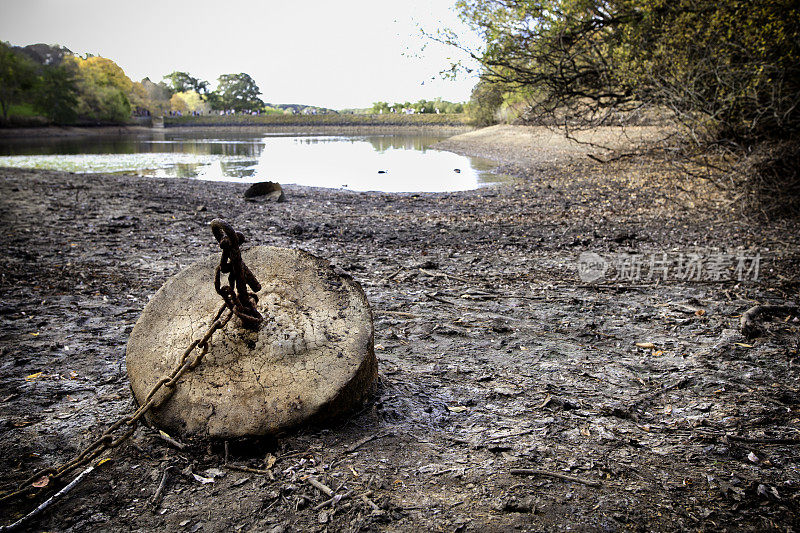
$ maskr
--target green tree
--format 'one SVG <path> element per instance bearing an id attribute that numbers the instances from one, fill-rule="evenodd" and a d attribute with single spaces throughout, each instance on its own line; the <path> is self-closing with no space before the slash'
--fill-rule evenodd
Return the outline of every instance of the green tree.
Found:
<path id="1" fill-rule="evenodd" d="M 124 122 L 128 120 L 131 114 L 131 104 L 128 96 L 134 89 L 133 83 L 116 63 L 109 59 L 97 56 L 84 59 L 73 56 L 65 57 L 63 64 L 75 77 L 78 90 L 78 104 L 77 109 L 79 116 L 90 119 L 113 122 Z"/>
<path id="2" fill-rule="evenodd" d="M 52 121 L 59 124 L 68 124 L 74 122 L 77 117 L 78 89 L 74 75 L 69 69 L 58 66 L 44 68 L 39 78 L 34 95 L 34 105 Z"/>
<path id="3" fill-rule="evenodd" d="M 473 89 L 470 101 L 467 107 L 467 114 L 471 122 L 480 126 L 487 126 L 497 122 L 497 113 L 503 103 L 503 97 L 505 89 L 501 84 L 494 82 L 487 78 L 482 77 Z"/>
<path id="4" fill-rule="evenodd" d="M 154 83 L 148 78 L 144 78 L 141 82 L 134 82 L 132 90 L 129 98 L 132 105 L 141 110 L 147 110 L 150 114 L 156 116 L 161 115 L 170 110 L 170 104 L 171 90 L 164 82 Z"/>
<path id="5" fill-rule="evenodd" d="M 193 112 L 197 111 L 204 112 L 208 111 L 208 103 L 202 99 L 201 95 L 194 91 L 184 91 L 186 92 L 177 93 L 172 97 L 171 101 L 177 98 L 181 99 L 185 108 L 185 111 L 183 108 L 179 109 L 183 112 Z M 173 109 L 178 110 L 174 105 Z"/>
<path id="6" fill-rule="evenodd" d="M 211 104 L 216 109 L 231 109 L 236 111 L 253 110 L 260 109 L 265 105 L 258 96 L 262 93 L 253 79 L 247 73 L 240 73 L 238 74 L 229 74 L 221 75 L 218 79 L 218 86 L 216 92 L 216 97 L 212 99 Z"/>
<path id="7" fill-rule="evenodd" d="M 390 107 L 388 103 L 380 101 L 378 102 L 374 102 L 371 111 L 374 114 L 384 114 L 390 112 Z"/>
<path id="8" fill-rule="evenodd" d="M 192 91 L 198 93 L 202 97 L 208 93 L 209 83 L 207 82 L 191 76 L 187 72 L 175 71 L 163 77 L 166 80 L 173 93 L 191 92 Z"/>
<path id="9" fill-rule="evenodd" d="M 0 41 L 0 108 L 4 120 L 8 120 L 8 112 L 11 105 L 21 103 L 36 82 L 36 78 L 33 64 L 28 58 L 17 53 L 6 43 Z"/>
<path id="10" fill-rule="evenodd" d="M 484 46 L 477 50 L 465 48 L 453 32 L 443 32 L 437 39 L 466 49 L 483 65 L 483 82 L 500 84 L 509 93 L 524 92 L 530 101 L 530 117 L 575 126 L 594 126 L 642 109 L 651 109 L 674 122 L 685 154 L 713 154 L 724 148 L 727 160 L 735 165 L 764 145 L 781 145 L 778 159 L 769 164 L 769 171 L 784 178 L 781 188 L 787 187 L 800 199 L 800 37 L 800 4 L 795 0 L 773 0 L 769 2 L 698 0 L 459 0 L 456 5 L 462 18 L 484 37 Z"/>

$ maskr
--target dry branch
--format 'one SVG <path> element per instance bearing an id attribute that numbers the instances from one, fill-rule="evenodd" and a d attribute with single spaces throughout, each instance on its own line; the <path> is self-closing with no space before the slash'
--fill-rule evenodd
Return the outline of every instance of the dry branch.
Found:
<path id="1" fill-rule="evenodd" d="M 13 531 L 21 527 L 24 523 L 38 515 L 59 499 L 69 492 L 94 470 L 95 466 L 89 466 L 80 473 L 75 479 L 28 514 L 8 526 L 0 526 L 0 532 Z"/>
<path id="2" fill-rule="evenodd" d="M 757 305 L 752 307 L 742 314 L 740 318 L 740 327 L 742 334 L 749 338 L 755 338 L 764 332 L 759 321 L 763 319 L 780 314 L 796 314 L 798 310 L 797 306 L 785 305 Z"/>
<path id="3" fill-rule="evenodd" d="M 537 475 L 551 477 L 582 484 L 589 486 L 598 488 L 602 487 L 602 483 L 598 482 L 554 472 L 538 469 L 524 469 L 511 469 L 509 473 L 516 475 Z"/>

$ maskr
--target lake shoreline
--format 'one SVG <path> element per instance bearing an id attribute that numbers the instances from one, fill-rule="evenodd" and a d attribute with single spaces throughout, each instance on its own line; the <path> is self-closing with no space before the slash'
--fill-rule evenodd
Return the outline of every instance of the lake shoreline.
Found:
<path id="1" fill-rule="evenodd" d="M 100 126 L 94 127 L 48 126 L 32 128 L 0 128 L 0 139 L 13 141 L 23 139 L 44 138 L 96 137 L 136 135 L 168 132 L 175 133 L 203 133 L 224 132 L 296 134 L 305 135 L 351 135 L 431 132 L 454 135 L 474 130 L 476 128 L 465 125 L 396 125 L 370 124 L 344 126 L 330 125 L 279 125 L 171 125 L 165 128 L 156 128 L 124 125 L 118 126 Z"/>
<path id="2" fill-rule="evenodd" d="M 351 523 L 401 531 L 429 531 L 466 524 L 473 530 L 598 530 L 631 525 L 647 530 L 697 529 L 704 510 L 713 509 L 713 521 L 747 530 L 763 530 L 765 515 L 781 530 L 799 522 L 800 513 L 776 498 L 745 506 L 705 480 L 729 480 L 756 499 L 758 486 L 776 487 L 787 501 L 798 486 L 799 447 L 777 445 L 778 439 L 796 438 L 797 396 L 797 325 L 790 320 L 769 323 L 770 334 L 750 340 L 739 333 L 739 316 L 755 303 L 796 304 L 800 275 L 800 220 L 761 222 L 737 216 L 726 197 L 682 178 L 664 162 L 638 157 L 602 165 L 586 157 L 587 150 L 544 129 L 500 126 L 451 137 L 437 146 L 494 160 L 519 179 L 513 183 L 451 193 L 388 193 L 285 186 L 286 202 L 270 203 L 242 198 L 248 184 L 0 168 L 0 262 L 0 396 L 3 407 L 0 460 L 8 486 L 16 486 L 36 469 L 63 461 L 131 407 L 124 353 L 129 334 L 148 299 L 176 272 L 220 250 L 209 229 L 210 220 L 223 217 L 246 236 L 245 247 L 265 245 L 305 249 L 349 273 L 364 289 L 373 312 L 380 384 L 374 398 L 350 417 L 255 442 L 186 442 L 182 451 L 166 446 L 155 429 L 142 428 L 58 506 L 63 512 L 42 512 L 31 527 L 55 531 L 110 530 L 177 531 L 213 516 L 213 530 L 308 531 L 319 528 L 319 507 L 332 504 L 303 480 L 311 477 L 341 493 L 366 494 L 374 506 L 344 498 L 325 516 L 332 530 L 352 530 Z M 582 281 L 578 267 L 581 254 L 643 258 L 755 249 L 762 252 L 760 278 L 708 280 L 627 278 Z M 34 505 L 27 500 L 7 502 L 3 525 L 29 512 Z M 775 440 L 766 446 L 730 440 L 726 435 Z M 161 512 L 149 512 L 147 499 L 162 491 Z M 210 469 L 224 470 L 210 485 L 197 482 Z M 250 468 L 248 472 L 224 469 L 224 460 Z M 612 143 L 611 130 L 595 133 Z"/>
<path id="3" fill-rule="evenodd" d="M 344 127 L 322 126 L 304 127 L 289 126 L 285 127 L 207 128 L 174 128 L 155 130 L 138 130 L 128 135 L 114 130 L 95 136 L 26 137 L 0 140 L 0 166 L 94 174 L 133 174 L 145 177 L 180 177 L 240 183 L 252 183 L 266 180 L 320 187 L 346 188 L 358 191 L 414 192 L 467 190 L 507 179 L 492 172 L 494 164 L 446 151 L 429 149 L 432 144 L 471 129 L 444 127 Z"/>
<path id="4" fill-rule="evenodd" d="M 142 126 L 126 125 L 121 125 L 117 126 L 94 126 L 90 127 L 78 126 L 50 126 L 19 128 L 0 128 L 0 139 L 9 140 L 32 138 L 63 137 L 117 136 L 120 135 L 132 135 L 152 131 L 152 128 Z"/>
<path id="5" fill-rule="evenodd" d="M 254 125 L 242 125 L 220 126 L 196 125 L 198 126 L 170 126 L 162 130 L 152 130 L 181 133 L 206 133 L 223 132 L 246 133 L 270 133 L 290 135 L 322 135 L 326 136 L 384 134 L 388 135 L 395 134 L 431 133 L 450 135 L 456 135 L 472 131 L 475 127 L 465 126 L 435 125 L 364 125 L 342 126 L 320 125 L 274 125 L 270 126 Z"/>

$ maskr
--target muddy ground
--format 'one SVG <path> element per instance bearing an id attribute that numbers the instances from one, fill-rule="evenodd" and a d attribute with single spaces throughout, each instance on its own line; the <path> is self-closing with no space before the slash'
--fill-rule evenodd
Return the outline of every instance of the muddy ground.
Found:
<path id="1" fill-rule="evenodd" d="M 800 277 L 800 221 L 761 222 L 742 217 L 723 195 L 680 178 L 665 164 L 639 159 L 604 165 L 586 158 L 584 150 L 539 130 L 507 127 L 475 132 L 446 141 L 443 148 L 495 158 L 518 183 L 460 193 L 390 195 L 286 186 L 287 203 L 245 202 L 243 185 L 0 169 L 0 259 L 0 490 L 7 492 L 36 469 L 64 461 L 132 407 L 124 363 L 126 340 L 146 301 L 171 274 L 217 250 L 207 223 L 222 216 L 247 235 L 250 243 L 304 248 L 346 270 L 363 285 L 374 312 L 379 385 L 373 400 L 345 419 L 259 441 L 228 443 L 228 464 L 259 470 L 250 472 L 226 468 L 223 442 L 193 443 L 181 451 L 143 427 L 65 497 L 28 523 L 26 529 L 53 531 L 248 531 L 769 530 L 794 531 L 800 517 L 800 394 L 797 316 L 777 316 L 757 339 L 744 338 L 738 330 L 739 315 L 755 303 L 796 304 Z M 592 283 L 578 276 L 578 256 L 595 252 L 613 265 Z M 2 502 L 3 525 L 27 513 L 51 491 L 36 498 Z M 307 482 L 311 475 L 344 498 L 326 507 L 328 496 Z M 150 503 L 166 471 L 168 476 L 158 501 Z M 641 271 L 632 270 L 631 257 L 644 261 Z"/>

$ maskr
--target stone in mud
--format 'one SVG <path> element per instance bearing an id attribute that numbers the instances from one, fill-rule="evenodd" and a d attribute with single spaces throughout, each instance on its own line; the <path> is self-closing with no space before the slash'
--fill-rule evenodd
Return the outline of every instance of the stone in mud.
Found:
<path id="1" fill-rule="evenodd" d="M 370 392 L 377 377 L 371 309 L 359 284 L 324 260 L 299 250 L 265 247 L 256 247 L 242 252 L 244 261 L 262 284 L 257 307 L 266 319 L 257 332 L 243 328 L 238 318 L 232 319 L 224 329 L 216 332 L 201 365 L 183 375 L 170 398 L 147 416 L 149 421 L 170 434 L 221 438 L 267 435 L 312 420 L 322 420 L 346 413 L 363 401 Z M 140 404 L 161 377 L 169 374 L 192 341 L 201 337 L 209 326 L 222 301 L 213 288 L 214 271 L 219 256 L 212 256 L 189 267 L 168 280 L 147 305 L 131 334 L 127 349 L 127 368 L 135 398 Z"/>
<path id="2" fill-rule="evenodd" d="M 244 198 L 252 200 L 262 200 L 280 202 L 286 201 L 285 195 L 280 184 L 275 182 L 268 181 L 264 182 L 255 183 L 246 190 L 244 194 Z"/>

